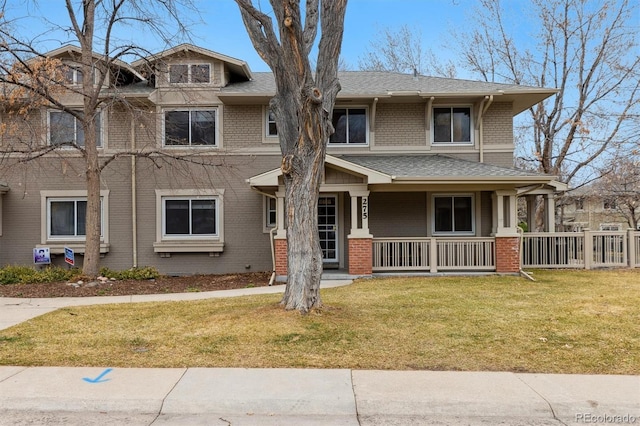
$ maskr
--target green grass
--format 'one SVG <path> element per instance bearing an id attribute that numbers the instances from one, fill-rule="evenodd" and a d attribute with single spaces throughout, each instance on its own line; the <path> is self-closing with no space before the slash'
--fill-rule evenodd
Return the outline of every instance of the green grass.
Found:
<path id="1" fill-rule="evenodd" d="M 15 365 L 146 367 L 290 367 L 380 369 L 407 369 L 618 374 L 640 374 L 640 270 L 610 271 L 535 271 L 536 282 L 510 276 L 376 279 L 358 281 L 350 286 L 321 291 L 325 308 L 303 316 L 295 312 L 285 312 L 278 306 L 280 295 L 270 295 L 186 302 L 132 304 L 65 308 L 0 332 L 0 365 Z"/>

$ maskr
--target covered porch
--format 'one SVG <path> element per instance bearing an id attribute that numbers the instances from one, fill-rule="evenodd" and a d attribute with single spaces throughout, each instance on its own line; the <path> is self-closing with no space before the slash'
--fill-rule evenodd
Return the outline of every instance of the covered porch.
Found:
<path id="1" fill-rule="evenodd" d="M 318 208 L 319 232 L 326 268 L 346 270 L 352 275 L 368 275 L 385 272 L 517 272 L 520 267 L 520 240 L 517 225 L 517 197 L 534 192 L 545 195 L 552 202 L 555 189 L 552 177 L 439 155 L 328 156 L 326 161 Z M 260 192 L 276 197 L 276 219 L 274 238 L 276 272 L 279 277 L 286 277 L 286 224 L 284 212 L 284 191 L 280 170 L 276 169 L 249 179 L 249 184 Z M 549 229 L 554 229 L 554 214 L 546 215 Z"/>

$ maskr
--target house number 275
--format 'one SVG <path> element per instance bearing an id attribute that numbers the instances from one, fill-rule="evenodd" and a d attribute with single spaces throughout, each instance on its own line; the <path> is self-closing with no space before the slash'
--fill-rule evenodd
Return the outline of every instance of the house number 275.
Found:
<path id="1" fill-rule="evenodd" d="M 368 219 L 368 197 L 362 197 L 362 219 Z"/>

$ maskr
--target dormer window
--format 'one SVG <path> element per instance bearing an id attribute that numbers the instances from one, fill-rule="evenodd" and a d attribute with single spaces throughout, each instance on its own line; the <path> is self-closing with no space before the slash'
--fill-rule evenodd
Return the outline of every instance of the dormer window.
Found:
<path id="1" fill-rule="evenodd" d="M 70 66 L 66 66 L 63 72 L 64 82 L 71 85 L 81 85 L 83 82 L 83 74 L 81 70 Z"/>
<path id="2" fill-rule="evenodd" d="M 210 83 L 210 64 L 174 64 L 169 66 L 169 82 L 172 84 L 205 83 Z"/>

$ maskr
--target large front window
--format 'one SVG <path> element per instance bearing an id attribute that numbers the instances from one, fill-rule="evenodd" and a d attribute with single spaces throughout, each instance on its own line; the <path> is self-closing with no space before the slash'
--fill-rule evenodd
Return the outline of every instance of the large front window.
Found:
<path id="1" fill-rule="evenodd" d="M 473 226 L 474 218 L 473 197 L 469 195 L 437 195 L 433 197 L 434 225 L 434 234 L 451 234 L 455 233 L 468 235 L 474 232 Z"/>
<path id="2" fill-rule="evenodd" d="M 433 109 L 433 142 L 437 144 L 442 143 L 467 144 L 472 144 L 471 108 L 467 107 L 438 107 Z"/>
<path id="3" fill-rule="evenodd" d="M 163 233 L 165 237 L 183 237 L 216 236 L 218 232 L 217 198 L 190 198 L 182 197 L 180 198 L 163 198 L 164 218 L 164 231 Z"/>
<path id="4" fill-rule="evenodd" d="M 87 207 L 86 197 L 68 198 L 47 198 L 47 217 L 48 227 L 47 239 L 85 240 L 86 232 L 86 205 Z M 101 225 L 101 236 L 102 234 L 102 223 Z"/>
<path id="5" fill-rule="evenodd" d="M 50 145 L 58 145 L 62 146 L 67 145 L 76 145 L 81 147 L 85 147 L 85 136 L 82 122 L 73 115 L 67 112 L 61 111 L 49 111 L 49 141 Z M 97 113 L 95 118 L 96 136 L 96 146 L 102 147 L 101 128 L 101 114 Z"/>
<path id="6" fill-rule="evenodd" d="M 332 122 L 335 132 L 330 138 L 330 144 L 335 145 L 362 145 L 367 144 L 367 129 L 366 108 L 334 108 Z"/>
<path id="7" fill-rule="evenodd" d="M 165 118 L 164 127 L 165 135 L 164 142 L 165 146 L 216 146 L 216 120 L 217 110 L 213 109 L 211 110 L 191 110 L 165 111 Z"/>

